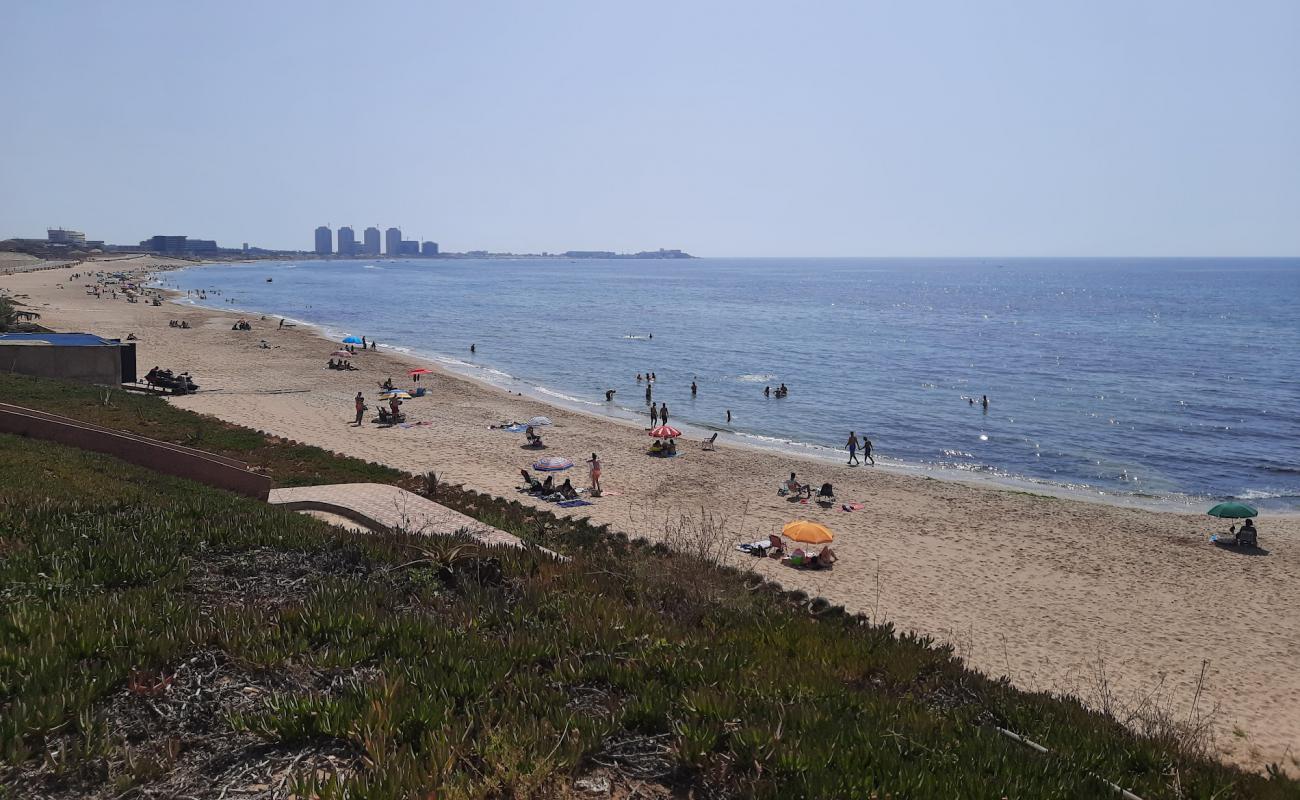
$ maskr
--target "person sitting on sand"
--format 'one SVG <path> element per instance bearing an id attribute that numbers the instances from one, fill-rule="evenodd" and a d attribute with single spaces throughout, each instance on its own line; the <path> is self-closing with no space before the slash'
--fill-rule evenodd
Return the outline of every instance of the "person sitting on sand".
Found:
<path id="1" fill-rule="evenodd" d="M 784 485 L 788 492 L 796 497 L 804 496 L 811 498 L 812 494 L 811 490 L 812 488 L 810 484 L 801 484 L 797 479 L 796 473 L 792 472 L 788 480 Z"/>
<path id="2" fill-rule="evenodd" d="M 328 363 L 327 367 L 332 370 L 339 369 L 334 359 L 332 357 Z"/>
<path id="3" fill-rule="evenodd" d="M 554 475 L 547 475 L 546 480 L 541 484 L 540 492 L 545 496 L 554 492 Z"/>
<path id="4" fill-rule="evenodd" d="M 1235 544 L 1246 546 L 1255 546 L 1257 542 L 1257 530 L 1253 524 L 1253 519 L 1246 519 L 1241 528 L 1236 532 L 1234 540 Z"/>
<path id="5" fill-rule="evenodd" d="M 578 494 L 575 488 L 573 487 L 570 479 L 566 478 L 563 483 L 559 488 L 558 491 L 564 500 L 568 500 L 577 499 Z"/>
<path id="6" fill-rule="evenodd" d="M 665 448 L 664 443 L 660 439 L 656 439 L 649 448 L 649 452 L 652 454 L 658 454 L 664 452 Z"/>
<path id="7" fill-rule="evenodd" d="M 389 391 L 393 390 L 394 386 L 393 382 L 391 377 L 389 377 L 380 385 L 385 391 Z"/>
<path id="8" fill-rule="evenodd" d="M 358 368 L 350 364 L 350 360 L 344 362 L 343 369 L 347 370 L 356 371 Z"/>
<path id="9" fill-rule="evenodd" d="M 808 566 L 815 569 L 823 569 L 828 568 L 838 559 L 829 545 L 823 547 L 820 552 L 809 557 L 808 562 Z"/>

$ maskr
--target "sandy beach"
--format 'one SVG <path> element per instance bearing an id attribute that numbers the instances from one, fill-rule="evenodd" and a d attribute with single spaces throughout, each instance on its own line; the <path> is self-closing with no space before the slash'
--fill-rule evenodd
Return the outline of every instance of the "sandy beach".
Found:
<path id="1" fill-rule="evenodd" d="M 177 405 L 292 439 L 414 472 L 436 471 L 447 482 L 533 503 L 514 489 L 537 453 L 522 448 L 524 436 L 488 429 L 492 425 L 545 413 L 556 423 L 543 431 L 550 455 L 567 456 L 580 466 L 563 474 L 586 486 L 584 462 L 594 451 L 602 457 L 606 495 L 581 508 L 551 510 L 585 516 L 633 536 L 660 537 L 707 531 L 735 562 L 781 583 L 948 643 L 974 667 L 1027 689 L 1076 693 L 1087 702 L 1135 705 L 1146 697 L 1177 718 L 1198 716 L 1212 721 L 1217 751 L 1226 759 L 1255 768 L 1277 761 L 1296 773 L 1300 752 L 1300 516 L 1267 516 L 1259 521 L 1262 556 L 1215 549 L 1206 539 L 1225 526 L 1208 517 L 1134 509 L 826 463 L 736 446 L 720 437 L 716 451 L 703 451 L 698 441 L 681 440 L 678 458 L 649 458 L 644 428 L 546 405 L 440 371 L 433 365 L 375 350 L 352 359 L 359 372 L 326 370 L 331 346 L 308 327 L 277 328 L 278 320 L 251 318 L 252 332 L 231 331 L 235 315 L 167 303 L 159 307 L 89 295 L 73 272 L 174 266 L 164 259 L 142 258 L 0 274 L 0 286 L 38 314 L 46 328 L 119 337 L 135 334 L 141 375 L 154 365 L 192 373 L 203 391 L 174 401 Z M 731 544 L 763 538 L 796 517 L 820 521 L 835 531 L 836 566 L 827 572 L 801 571 L 730 551 Z M 430 395 L 405 402 L 408 421 L 433 423 L 415 427 L 351 426 L 353 395 L 362 390 L 373 409 L 379 382 L 389 377 L 407 386 L 406 370 L 416 365 L 436 370 L 422 382 Z M 791 470 L 813 485 L 832 482 L 840 501 L 864 504 L 853 512 L 792 503 L 775 491 Z M 1204 689 L 1194 710 L 1198 678 L 1206 662 Z M 31 266 L 0 261 L 0 272 Z M 170 328 L 168 320 L 187 320 L 191 329 Z"/>

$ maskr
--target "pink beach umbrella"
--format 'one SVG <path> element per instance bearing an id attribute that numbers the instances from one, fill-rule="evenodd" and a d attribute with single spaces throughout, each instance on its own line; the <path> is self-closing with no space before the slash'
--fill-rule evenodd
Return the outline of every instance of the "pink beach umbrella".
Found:
<path id="1" fill-rule="evenodd" d="M 680 430 L 668 425 L 661 425 L 652 429 L 648 433 L 649 436 L 655 438 L 676 438 L 682 435 Z"/>
<path id="2" fill-rule="evenodd" d="M 342 357 L 346 358 L 351 357 L 355 354 L 345 350 L 335 350 L 331 355 L 335 357 Z"/>

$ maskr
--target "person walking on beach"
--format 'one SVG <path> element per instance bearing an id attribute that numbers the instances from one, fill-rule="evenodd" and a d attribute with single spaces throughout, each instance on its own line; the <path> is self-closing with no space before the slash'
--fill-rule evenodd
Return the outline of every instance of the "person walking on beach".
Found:
<path id="1" fill-rule="evenodd" d="M 659 413 L 661 422 L 661 424 L 666 426 L 668 423 L 668 408 L 666 402 L 661 404 Z"/>
<path id="2" fill-rule="evenodd" d="M 365 336 L 364 335 L 361 337 L 362 343 L 362 349 L 365 350 L 367 349 L 367 341 Z"/>
<path id="3" fill-rule="evenodd" d="M 592 452 L 591 458 L 588 462 L 592 496 L 600 496 L 601 492 L 600 481 L 602 465 L 596 453 Z"/>
<path id="4" fill-rule="evenodd" d="M 659 412 L 656 404 L 652 403 L 650 409 L 651 428 L 652 428 L 657 426 L 659 418 Z"/>
<path id="5" fill-rule="evenodd" d="M 354 426 L 361 426 L 363 419 L 364 412 L 366 409 L 363 393 L 362 392 L 358 392 L 355 397 L 355 415 Z"/>
<path id="6" fill-rule="evenodd" d="M 873 445 L 869 437 L 864 434 L 862 444 L 863 458 L 870 462 L 871 465 L 876 465 L 873 456 Z"/>
<path id="7" fill-rule="evenodd" d="M 849 458 L 848 465 L 853 466 L 860 465 L 856 453 L 859 446 L 859 442 L 855 434 L 855 432 L 851 431 L 846 446 L 849 453 Z"/>
<path id="8" fill-rule="evenodd" d="M 278 330 L 279 330 L 283 329 L 284 325 L 284 320 L 282 317 L 279 321 Z"/>

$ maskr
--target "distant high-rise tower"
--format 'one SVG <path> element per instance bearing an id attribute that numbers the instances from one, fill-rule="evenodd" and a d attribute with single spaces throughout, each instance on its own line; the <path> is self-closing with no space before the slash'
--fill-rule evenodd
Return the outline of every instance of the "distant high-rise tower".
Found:
<path id="1" fill-rule="evenodd" d="M 332 230 L 327 226 L 321 226 L 315 229 L 315 253 L 322 255 L 328 255 L 333 252 L 332 239 Z"/>
<path id="2" fill-rule="evenodd" d="M 357 245 L 353 229 L 349 226 L 342 226 L 338 232 L 338 243 L 337 250 L 339 255 L 346 257 L 356 256 L 357 252 Z"/>
<path id="3" fill-rule="evenodd" d="M 385 231 L 385 254 L 392 256 L 397 256 L 401 254 L 401 243 L 402 241 L 400 228 L 390 227 Z"/>
<path id="4" fill-rule="evenodd" d="M 364 255 L 378 256 L 381 252 L 381 232 L 377 227 L 372 226 L 365 229 L 364 234 L 364 244 L 362 250 Z"/>

